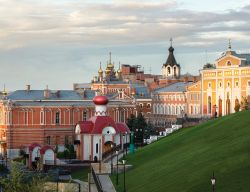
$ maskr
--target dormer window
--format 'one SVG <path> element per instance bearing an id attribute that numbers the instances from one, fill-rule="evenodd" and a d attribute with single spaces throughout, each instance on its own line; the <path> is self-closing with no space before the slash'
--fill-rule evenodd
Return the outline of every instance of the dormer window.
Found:
<path id="1" fill-rule="evenodd" d="M 227 66 L 231 66 L 231 62 L 229 61 L 227 61 Z"/>

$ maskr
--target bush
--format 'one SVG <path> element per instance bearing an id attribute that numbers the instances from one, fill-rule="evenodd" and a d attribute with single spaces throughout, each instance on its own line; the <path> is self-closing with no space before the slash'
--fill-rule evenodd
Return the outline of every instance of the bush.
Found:
<path id="1" fill-rule="evenodd" d="M 235 112 L 239 112 L 240 108 L 240 104 L 238 103 L 237 103 L 234 108 Z"/>

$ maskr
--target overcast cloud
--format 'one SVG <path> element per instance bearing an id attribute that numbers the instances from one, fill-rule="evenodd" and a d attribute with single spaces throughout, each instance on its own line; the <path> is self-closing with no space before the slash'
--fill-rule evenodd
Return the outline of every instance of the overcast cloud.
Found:
<path id="1" fill-rule="evenodd" d="M 154 73 L 159 74 L 162 64 L 166 60 L 170 37 L 173 37 L 176 57 L 182 68 L 182 74 L 187 72 L 196 74 L 205 62 L 214 62 L 218 55 L 227 48 L 228 38 L 232 39 L 233 48 L 238 51 L 245 52 L 250 52 L 250 4 L 245 1 L 227 1 L 222 0 L 217 6 L 214 0 L 205 9 L 202 3 L 198 4 L 194 1 L 153 1 L 126 1 L 122 0 L 112 1 L 87 1 L 45 0 L 41 1 L 29 0 L 0 0 L 0 86 L 6 85 L 9 90 L 23 89 L 25 84 L 31 84 L 33 89 L 42 89 L 48 84 L 51 89 L 71 89 L 74 82 L 89 82 L 96 73 L 100 61 L 105 65 L 108 58 L 108 52 L 113 51 L 113 59 L 118 67 L 118 62 L 130 64 L 140 64 L 148 73 L 150 67 Z"/>

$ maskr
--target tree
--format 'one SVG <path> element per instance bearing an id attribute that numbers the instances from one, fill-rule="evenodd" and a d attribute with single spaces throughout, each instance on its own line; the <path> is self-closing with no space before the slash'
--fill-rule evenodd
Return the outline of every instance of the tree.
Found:
<path id="1" fill-rule="evenodd" d="M 145 136 L 145 130 L 148 125 L 147 124 L 144 117 L 140 112 L 137 118 L 133 115 L 130 116 L 132 117 L 128 119 L 127 124 L 130 129 L 130 130 L 134 132 L 134 137 L 135 137 L 134 139 L 135 143 L 139 143 L 143 144 L 143 143 Z"/>
<path id="2" fill-rule="evenodd" d="M 127 120 L 127 125 L 131 131 L 135 131 L 135 124 L 136 118 L 134 114 L 131 114 L 130 118 Z"/>
<path id="3" fill-rule="evenodd" d="M 2 186 L 4 192 L 44 192 L 49 190 L 45 190 L 44 186 L 45 186 L 46 177 L 42 176 L 37 173 L 35 175 L 30 172 L 25 172 L 24 166 L 21 164 L 17 162 L 13 162 L 11 163 L 11 167 L 10 174 L 6 177 L 0 177 L 0 186 Z"/>
<path id="4" fill-rule="evenodd" d="M 145 127 L 145 131 L 144 138 L 148 139 L 150 136 L 151 135 L 157 135 L 157 133 L 150 121 L 147 123 L 146 129 Z"/>
<path id="5" fill-rule="evenodd" d="M 241 106 L 241 110 L 247 110 L 248 108 L 247 98 L 246 97 L 242 97 Z"/>
<path id="6" fill-rule="evenodd" d="M 240 105 L 241 104 L 237 103 L 234 108 L 235 112 L 239 112 L 240 106 Z"/>

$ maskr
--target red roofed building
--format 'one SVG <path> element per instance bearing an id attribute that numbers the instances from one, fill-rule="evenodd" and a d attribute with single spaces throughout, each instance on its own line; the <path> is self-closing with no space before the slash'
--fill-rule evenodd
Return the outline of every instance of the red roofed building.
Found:
<path id="1" fill-rule="evenodd" d="M 129 137 L 130 131 L 126 124 L 120 122 L 116 122 L 108 115 L 107 110 L 107 106 L 108 100 L 106 96 L 97 96 L 92 100 L 95 104 L 95 115 L 86 121 L 79 121 L 75 128 L 76 139 L 75 143 L 77 143 L 77 153 L 78 159 L 88 161 L 101 160 L 103 154 L 109 152 L 111 149 L 111 145 L 116 146 L 124 146 L 124 144 L 129 143 Z"/>

